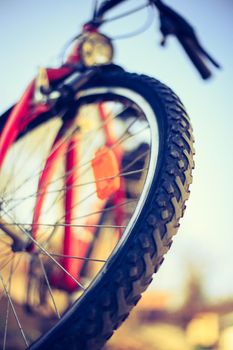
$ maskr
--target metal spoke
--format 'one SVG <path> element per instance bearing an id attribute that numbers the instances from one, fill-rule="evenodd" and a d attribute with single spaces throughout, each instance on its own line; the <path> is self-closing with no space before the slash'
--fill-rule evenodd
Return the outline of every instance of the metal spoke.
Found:
<path id="1" fill-rule="evenodd" d="M 10 307 L 10 303 L 8 298 L 7 302 L 7 306 L 6 315 L 4 331 L 3 346 L 3 350 L 7 349 L 6 348 L 6 342 L 8 327 L 9 313 Z M 11 264 L 9 276 L 8 278 L 9 282 L 9 289 L 8 287 L 9 294 L 10 296 L 11 288 L 11 283 L 13 271 L 14 259 L 14 257 L 11 262 Z"/>
<path id="2" fill-rule="evenodd" d="M 55 257 L 71 259 L 75 259 L 79 260 L 88 261 L 104 263 L 108 262 L 107 261 L 107 260 L 92 258 L 81 257 L 70 255 L 66 255 L 62 254 L 52 253 L 50 251 L 50 255 Z"/>
<path id="3" fill-rule="evenodd" d="M 40 256 L 38 256 L 40 263 L 42 271 L 44 275 L 45 280 L 48 288 L 51 299 L 56 313 L 59 320 L 61 317 L 59 311 L 57 308 L 57 307 L 53 294 L 49 281 L 44 265 L 44 264 Z"/>
<path id="4" fill-rule="evenodd" d="M 0 271 L 0 277 L 4 290 L 6 296 L 10 304 L 11 308 L 13 312 L 17 323 L 19 328 L 24 341 L 26 346 L 27 346 L 28 348 L 29 344 L 26 337 L 24 332 L 20 321 L 16 311 L 10 295 L 8 289 L 7 291 L 7 287 L 5 283 L 2 275 Z"/>
<path id="5" fill-rule="evenodd" d="M 7 304 L 6 316 L 5 323 L 4 331 L 3 344 L 3 350 L 7 349 L 6 348 L 6 342 L 8 327 L 9 314 L 10 304 L 10 303 L 8 299 Z"/>
<path id="6" fill-rule="evenodd" d="M 59 223 L 55 225 L 58 227 L 68 227 L 66 226 L 73 227 L 87 227 L 104 228 L 126 228 L 126 226 L 122 225 L 110 225 L 92 224 L 73 224 Z M 30 225 L 29 223 L 19 223 L 13 222 L 15 223 L 6 223 L 6 226 L 16 226 L 21 228 L 22 230 L 22 227 Z M 39 226 L 54 227 L 54 224 L 48 223 L 38 223 L 36 224 L 32 224 L 35 226 Z M 33 240 L 33 239 L 30 234 L 25 231 L 24 233 L 32 238 L 29 239 Z M 36 242 L 38 243 L 37 240 Z"/>
<path id="7" fill-rule="evenodd" d="M 4 264 L 0 266 L 0 270 L 2 270 L 10 263 L 14 256 L 13 255 L 9 257 L 9 254 L 5 255 L 9 258 L 7 259 L 5 259 L 3 263 Z"/>
<path id="8" fill-rule="evenodd" d="M 29 149 L 27 143 L 29 142 L 25 142 L 21 144 L 19 149 L 17 151 L 17 161 L 20 165 L 20 161 L 22 157 L 23 159 L 22 155 L 25 153 L 24 150 L 25 148 Z M 28 157 L 27 155 L 27 159 L 24 159 L 24 163 L 26 164 L 35 151 L 41 147 L 41 142 L 37 142 L 34 148 L 31 147 L 31 142 L 30 145 L 30 151 Z M 3 193 L 7 192 L 6 191 L 7 186 L 8 187 L 12 180 L 12 179 L 14 180 L 15 175 L 13 171 L 13 169 L 11 169 L 11 176 L 8 175 L 8 179 L 3 189 Z M 24 168 L 25 167 L 21 167 L 21 168 L 17 170 L 17 178 Z M 16 191 L 16 189 L 14 189 L 13 193 L 17 192 Z M 16 158 L 15 156 L 14 158 Z M 41 138 L 42 140 L 42 137 Z"/>
<path id="9" fill-rule="evenodd" d="M 16 263 L 12 273 L 13 274 L 16 270 L 18 266 L 21 259 L 22 255 L 20 255 L 18 260 L 17 263 Z M 1 292 L 0 301 L 2 299 L 4 292 L 4 290 L 2 294 Z M 9 283 L 9 278 L 10 278 L 9 276 L 7 282 L 6 280 L 6 285 L 10 284 Z M 9 264 L 13 258 L 13 257 L 9 260 L 8 260 L 7 264 Z"/>
<path id="10" fill-rule="evenodd" d="M 60 263 L 49 254 L 43 246 L 30 235 L 30 233 L 29 233 L 23 229 L 23 227 L 19 224 L 14 222 L 13 225 L 16 225 L 37 247 L 38 248 L 46 254 L 57 266 L 61 268 L 61 270 L 67 274 L 78 286 L 84 290 L 85 290 L 84 286 L 71 275 Z M 5 212 L 5 214 L 9 216 L 11 219 L 12 221 L 12 218 L 9 213 Z"/>
<path id="11" fill-rule="evenodd" d="M 126 201 L 122 203 L 108 207 L 98 211 L 96 211 L 79 216 L 74 218 L 73 220 L 76 220 L 92 216 L 93 215 L 100 214 L 106 212 L 110 212 L 120 207 L 125 206 L 132 203 L 136 203 L 138 201 L 136 200 L 128 200 L 130 201 Z"/>

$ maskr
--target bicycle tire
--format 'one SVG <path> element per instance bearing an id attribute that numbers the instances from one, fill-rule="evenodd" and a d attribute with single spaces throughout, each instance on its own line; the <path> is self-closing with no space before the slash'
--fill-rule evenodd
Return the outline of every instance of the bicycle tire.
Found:
<path id="1" fill-rule="evenodd" d="M 133 96 L 132 101 L 139 99 L 141 104 L 146 104 L 152 113 L 159 137 L 156 163 L 151 168 L 149 184 L 146 191 L 142 191 L 143 197 L 133 221 L 131 220 L 127 233 L 120 241 L 103 268 L 89 287 L 52 329 L 31 344 L 30 349 L 62 349 L 66 347 L 70 349 L 95 350 L 100 349 L 113 333 L 127 317 L 130 311 L 137 303 L 142 293 L 151 282 L 153 273 L 157 271 L 163 261 L 163 257 L 170 247 L 174 236 L 179 226 L 179 221 L 185 210 L 185 203 L 189 195 L 189 186 L 192 180 L 193 158 L 193 141 L 192 130 L 189 119 L 183 106 L 178 97 L 167 87 L 158 81 L 143 75 L 128 73 L 120 69 L 110 67 L 84 86 L 82 90 L 77 92 L 77 108 L 83 105 L 87 105 L 93 101 L 101 101 L 107 96 L 118 96 L 129 99 Z M 69 105 L 63 107 L 69 109 Z M 22 137 L 27 134 L 26 130 Z"/>
<path id="2" fill-rule="evenodd" d="M 164 255 L 171 246 L 173 237 L 176 233 L 179 226 L 179 221 L 185 210 L 185 202 L 189 196 L 189 187 L 192 181 L 192 170 L 194 166 L 193 158 L 194 152 L 192 130 L 189 118 L 182 103 L 172 90 L 157 80 L 145 76 L 128 73 L 123 71 L 112 72 L 108 71 L 86 85 L 83 90 L 94 89 L 100 87 L 115 87 L 126 88 L 137 93 L 147 101 L 155 113 L 159 127 L 160 143 L 159 157 L 151 187 L 137 221 L 120 250 L 114 255 L 99 279 L 80 299 L 65 316 L 65 320 L 61 322 L 45 336 L 31 346 L 32 350 L 43 348 L 62 349 L 66 346 L 70 349 L 100 350 L 107 340 L 111 337 L 113 333 L 127 317 L 130 311 L 139 301 L 142 292 L 146 290 L 152 279 L 152 275 L 156 272 L 162 263 Z"/>

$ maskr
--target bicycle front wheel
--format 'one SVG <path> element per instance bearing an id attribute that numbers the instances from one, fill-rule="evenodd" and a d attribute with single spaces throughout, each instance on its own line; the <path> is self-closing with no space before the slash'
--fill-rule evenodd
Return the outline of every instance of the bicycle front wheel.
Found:
<path id="1" fill-rule="evenodd" d="M 1 234 L 1 246 L 11 259 L 2 254 L 1 272 L 2 292 L 5 296 L 6 315 L 12 307 L 15 313 L 20 307 L 19 323 L 21 318 L 34 318 L 33 330 L 29 326 L 17 325 L 22 336 L 22 348 L 29 345 L 31 349 L 62 349 L 66 347 L 77 349 L 100 349 L 113 332 L 125 319 L 151 281 L 153 273 L 158 270 L 177 230 L 189 193 L 193 163 L 193 138 L 189 119 L 178 97 L 168 88 L 156 80 L 122 71 L 108 71 L 90 82 L 76 94 L 73 106 L 64 106 L 64 115 L 49 119 L 29 132 L 24 132 L 9 152 L 1 173 L 1 210 L 8 227 L 16 226 L 20 234 L 30 243 L 25 247 L 16 249 L 11 237 L 7 236 L 6 229 Z M 59 150 L 54 171 L 50 173 L 54 155 Z M 17 178 L 9 176 L 9 168 L 13 165 Z M 7 320 L 2 339 L 7 343 Z M 19 281 L 23 286 L 19 297 L 16 285 Z M 64 254 L 64 244 L 68 252 Z M 23 310 L 26 316 L 21 317 Z"/>

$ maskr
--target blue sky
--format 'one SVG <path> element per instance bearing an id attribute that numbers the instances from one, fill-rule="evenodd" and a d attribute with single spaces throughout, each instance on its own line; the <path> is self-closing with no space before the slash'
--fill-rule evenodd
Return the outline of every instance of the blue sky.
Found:
<path id="1" fill-rule="evenodd" d="M 233 188 L 232 184 L 233 164 L 233 140 L 232 136 L 233 124 L 232 112 L 233 108 L 232 86 L 233 76 L 233 49 L 232 45 L 233 29 L 232 19 L 233 5 L 232 0 L 167 0 L 167 4 L 175 8 L 189 20 L 197 30 L 203 44 L 206 48 L 222 65 L 224 69 L 215 72 L 214 78 L 207 82 L 202 81 L 175 40 L 170 38 L 165 49 L 159 47 L 160 36 L 157 17 L 147 32 L 131 39 L 115 41 L 116 51 L 116 63 L 120 64 L 127 70 L 146 74 L 157 78 L 173 88 L 185 105 L 192 119 L 196 142 L 196 166 L 190 199 L 187 205 L 187 210 L 173 248 L 160 272 L 156 285 L 160 288 L 168 288 L 173 291 L 181 287 L 184 280 L 184 274 L 189 263 L 196 264 L 202 270 L 208 292 L 212 296 L 221 296 L 233 294 L 233 226 L 232 222 L 233 210 Z M 33 0 L 0 0 L 0 21 L 1 25 L 0 38 L 1 53 L 0 58 L 0 112 L 4 110 L 18 98 L 27 84 L 36 73 L 37 67 L 41 65 L 51 66 L 58 62 L 57 57 L 63 46 L 69 39 L 79 32 L 81 24 L 89 19 L 92 1 L 64 0 Z M 105 26 L 103 32 L 113 37 L 137 29 L 146 20 L 147 12 L 143 11 L 132 16 Z M 112 15 L 132 6 L 143 3 L 141 0 L 130 1 L 115 10 Z"/>

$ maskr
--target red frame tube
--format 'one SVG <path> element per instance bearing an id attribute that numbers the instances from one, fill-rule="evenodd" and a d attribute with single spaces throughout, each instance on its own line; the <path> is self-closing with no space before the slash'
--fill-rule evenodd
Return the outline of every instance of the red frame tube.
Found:
<path id="1" fill-rule="evenodd" d="M 39 227 L 39 223 L 43 206 L 48 188 L 49 185 L 54 175 L 61 160 L 61 156 L 64 155 L 67 149 L 67 142 L 63 135 L 65 130 L 64 126 L 63 124 L 59 131 L 51 148 L 50 154 L 47 159 L 39 180 L 38 185 L 36 200 L 33 217 L 32 224 L 32 235 L 34 239 L 37 239 L 37 232 Z M 34 250 L 35 247 L 34 244 L 30 246 L 30 251 Z"/>

